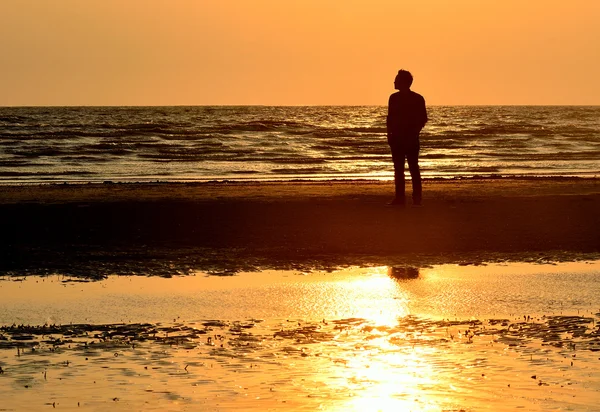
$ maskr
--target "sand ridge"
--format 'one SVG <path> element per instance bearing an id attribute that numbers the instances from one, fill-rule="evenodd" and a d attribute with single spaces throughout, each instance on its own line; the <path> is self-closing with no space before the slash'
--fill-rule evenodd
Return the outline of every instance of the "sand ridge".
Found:
<path id="1" fill-rule="evenodd" d="M 392 192 L 391 182 L 319 182 L 255 183 L 62 185 L 1 187 L 0 210 L 3 216 L 0 270 L 4 273 L 63 273 L 102 277 L 110 273 L 170 275 L 202 270 L 225 274 L 254 268 L 331 267 L 358 264 L 392 264 L 406 260 L 418 265 L 450 262 L 469 263 L 508 260 L 545 261 L 596 258 L 600 249 L 600 179 L 481 179 L 425 182 L 425 207 L 421 209 L 385 207 Z"/>

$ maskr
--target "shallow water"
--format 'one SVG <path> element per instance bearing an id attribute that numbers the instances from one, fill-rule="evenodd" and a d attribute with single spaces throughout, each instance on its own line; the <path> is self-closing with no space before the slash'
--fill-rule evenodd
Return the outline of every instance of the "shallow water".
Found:
<path id="1" fill-rule="evenodd" d="M 98 282 L 78 282 L 59 276 L 0 281 L 0 355 L 0 398 L 6 411 L 48 408 L 103 410 L 109 408 L 143 410 L 319 409 L 340 411 L 355 410 L 468 410 L 593 410 L 600 400 L 600 332 L 597 323 L 600 317 L 600 261 L 548 265 L 516 264 L 477 266 L 442 265 L 429 268 L 352 268 L 330 273 L 266 272 L 227 277 L 198 275 L 172 278 L 114 277 Z"/>
<path id="2" fill-rule="evenodd" d="M 575 262 L 549 265 L 519 263 L 473 266 L 441 265 L 429 268 L 414 269 L 380 267 L 352 268 L 331 272 L 268 271 L 227 276 L 210 276 L 204 273 L 170 278 L 113 276 L 103 281 L 87 282 L 59 275 L 44 277 L 27 276 L 17 281 L 9 277 L 0 282 L 0 324 L 22 323 L 27 324 L 62 323 L 161 322 L 180 319 L 192 321 L 206 319 L 237 320 L 247 318 L 295 318 L 309 320 L 356 317 L 382 321 L 393 321 L 400 316 L 413 315 L 434 318 L 456 318 L 514 316 L 541 314 L 583 313 L 600 310 L 600 262 Z"/>

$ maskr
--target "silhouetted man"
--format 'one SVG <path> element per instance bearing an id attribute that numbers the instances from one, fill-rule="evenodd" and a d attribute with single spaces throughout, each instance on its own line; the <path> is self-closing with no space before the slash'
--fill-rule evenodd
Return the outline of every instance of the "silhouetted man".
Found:
<path id="1" fill-rule="evenodd" d="M 405 206 L 405 178 L 404 174 L 405 160 L 407 160 L 412 181 L 413 192 L 412 193 L 413 205 L 422 206 L 422 186 L 418 158 L 420 148 L 419 137 L 420 131 L 428 120 L 424 98 L 419 94 L 410 90 L 413 80 L 411 73 L 404 70 L 399 70 L 394 83 L 395 88 L 399 91 L 391 95 L 389 99 L 387 122 L 387 138 L 391 149 L 395 176 L 395 197 L 390 205 Z"/>

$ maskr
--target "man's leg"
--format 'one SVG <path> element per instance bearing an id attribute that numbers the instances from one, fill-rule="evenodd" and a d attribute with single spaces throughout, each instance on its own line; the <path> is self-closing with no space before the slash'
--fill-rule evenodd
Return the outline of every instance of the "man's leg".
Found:
<path id="1" fill-rule="evenodd" d="M 396 145 L 391 147 L 393 163 L 394 165 L 395 189 L 395 200 L 404 203 L 405 199 L 405 176 L 404 172 L 405 164 L 405 155 L 404 151 L 400 145 Z"/>
<path id="2" fill-rule="evenodd" d="M 418 162 L 419 148 L 419 144 L 417 143 L 408 148 L 406 156 L 407 160 L 412 181 L 413 192 L 412 193 L 413 205 L 421 205 L 422 199 L 422 184 L 419 165 Z"/>

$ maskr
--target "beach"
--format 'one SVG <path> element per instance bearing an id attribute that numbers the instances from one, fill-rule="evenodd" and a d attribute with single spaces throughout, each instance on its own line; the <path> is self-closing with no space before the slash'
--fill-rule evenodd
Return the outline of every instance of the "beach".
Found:
<path id="1" fill-rule="evenodd" d="M 479 411 L 550 410 L 594 411 L 600 398 L 599 350 L 600 264 L 597 260 L 554 264 L 508 263 L 479 266 L 437 265 L 421 269 L 366 267 L 329 271 L 262 271 L 223 277 L 197 272 L 171 278 L 114 276 L 96 282 L 61 275 L 31 276 L 17 281 L 0 277 L 0 395 L 4 411 L 50 410 L 199 410 L 222 411 L 245 410 L 410 411 Z"/>
<path id="2" fill-rule="evenodd" d="M 70 410 L 321 410 L 340 411 L 385 410 L 430 411 L 593 410 L 600 399 L 598 376 L 600 297 L 600 180 L 588 178 L 426 179 L 423 208 L 386 206 L 394 191 L 392 182 L 362 181 L 53 184 L 1 186 L 2 264 L 0 282 L 0 409 L 20 411 L 47 408 Z"/>
<path id="3" fill-rule="evenodd" d="M 75 411 L 316 411 L 341 412 L 388 411 L 429 412 L 600 411 L 600 106 L 599 1 L 451 2 L 396 2 L 248 1 L 92 1 L 3 1 L 0 28 L 3 39 L 0 105 L 0 412 Z"/>
<path id="4" fill-rule="evenodd" d="M 230 273 L 261 268 L 332 268 L 345 265 L 464 263 L 505 260 L 534 261 L 576 260 L 580 255 L 597 256 L 600 250 L 600 180 L 579 178 L 525 178 L 521 179 L 474 179 L 428 180 L 424 186 L 424 207 L 400 209 L 386 206 L 394 194 L 391 182 L 359 181 L 243 183 L 192 183 L 41 185 L 3 186 L 0 198 L 0 209 L 3 215 L 2 268 L 3 272 L 52 273 L 56 271 L 91 277 L 113 274 L 152 274 L 169 275 L 194 270 Z"/>

